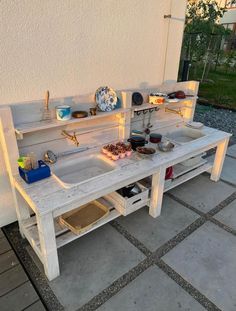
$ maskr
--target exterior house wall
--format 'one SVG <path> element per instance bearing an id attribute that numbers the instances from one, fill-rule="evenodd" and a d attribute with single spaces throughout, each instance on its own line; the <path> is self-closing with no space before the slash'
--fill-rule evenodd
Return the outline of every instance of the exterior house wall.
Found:
<path id="1" fill-rule="evenodd" d="M 185 14 L 186 0 L 151 0 L 147 1 L 139 0 L 83 0 L 61 1 L 51 0 L 47 1 L 33 0 L 12 1 L 2 0 L 0 15 L 1 24 L 0 31 L 1 45 L 0 54 L 1 64 L 0 87 L 0 105 L 44 98 L 45 89 L 49 89 L 52 96 L 57 98 L 79 94 L 88 94 L 95 91 L 100 85 L 108 85 L 116 89 L 149 88 L 162 83 L 165 80 L 176 80 L 177 77 Z M 0 216 L 0 227 L 8 222 L 15 220 L 12 201 L 10 197 L 10 188 L 7 180 L 5 167 L 0 150 L 0 184 L 5 186 L 0 188 L 0 199 L 7 194 L 8 200 L 0 200 L 0 213 L 9 217 Z M 178 20 L 164 19 L 164 14 L 171 14 Z M 167 53 L 171 46 L 171 53 Z"/>

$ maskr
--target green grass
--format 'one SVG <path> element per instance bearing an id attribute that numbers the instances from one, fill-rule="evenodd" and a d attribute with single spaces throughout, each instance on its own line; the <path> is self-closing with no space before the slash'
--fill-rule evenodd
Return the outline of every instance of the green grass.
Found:
<path id="1" fill-rule="evenodd" d="M 236 108 L 236 73 L 225 73 L 223 70 L 219 69 L 216 71 L 210 71 L 206 82 L 200 83 L 199 92 L 199 96 L 204 98 L 208 100 L 211 104 L 223 107 L 232 108 Z M 193 77 L 190 72 L 190 78 L 194 80 L 200 80 L 201 75 L 202 71 L 200 68 L 197 73 L 197 77 Z M 212 80 L 212 82 L 209 81 Z"/>

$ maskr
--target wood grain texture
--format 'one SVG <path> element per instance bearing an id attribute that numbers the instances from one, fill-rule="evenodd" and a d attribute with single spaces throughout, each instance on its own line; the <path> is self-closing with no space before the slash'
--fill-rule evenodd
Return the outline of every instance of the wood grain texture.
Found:
<path id="1" fill-rule="evenodd" d="M 159 167 L 163 166 L 167 167 L 178 163 L 216 146 L 224 140 L 228 138 L 231 135 L 218 130 L 213 130 L 205 126 L 204 131 L 207 136 L 200 139 L 197 139 L 187 144 L 175 148 L 174 152 L 168 153 L 159 153 L 150 159 L 145 159 L 137 161 L 135 157 L 118 161 L 119 169 L 111 172 L 105 178 L 101 176 L 96 178 L 93 180 L 69 189 L 63 189 L 57 181 L 53 177 L 43 180 L 36 184 L 28 185 L 18 176 L 15 177 L 15 184 L 17 189 L 25 199 L 32 207 L 36 213 L 42 215 L 53 212 L 54 216 L 55 217 L 73 208 L 79 207 L 77 201 L 82 205 L 92 200 L 112 192 L 130 183 L 141 179 L 151 175 L 158 171 Z"/>

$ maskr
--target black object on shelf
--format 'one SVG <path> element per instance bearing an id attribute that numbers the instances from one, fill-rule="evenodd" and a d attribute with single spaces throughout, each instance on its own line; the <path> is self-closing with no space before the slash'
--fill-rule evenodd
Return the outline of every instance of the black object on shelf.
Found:
<path id="1" fill-rule="evenodd" d="M 143 103 L 143 95 L 142 97 L 141 93 L 137 92 L 134 92 L 132 95 L 132 105 L 137 106 L 142 105 Z"/>

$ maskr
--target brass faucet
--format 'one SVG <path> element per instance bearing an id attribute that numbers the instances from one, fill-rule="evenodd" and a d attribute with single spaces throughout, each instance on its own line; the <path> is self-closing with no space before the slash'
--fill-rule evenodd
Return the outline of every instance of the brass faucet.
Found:
<path id="1" fill-rule="evenodd" d="M 181 116 L 182 118 L 183 116 L 183 112 L 182 114 L 181 108 L 176 109 L 178 110 L 169 108 L 166 107 L 165 110 L 165 112 L 168 112 L 177 114 Z"/>
<path id="2" fill-rule="evenodd" d="M 61 134 L 70 140 L 74 142 L 73 143 L 78 147 L 79 146 L 79 142 L 77 138 L 76 134 L 74 131 L 73 135 L 69 134 L 66 130 L 62 130 Z"/>

